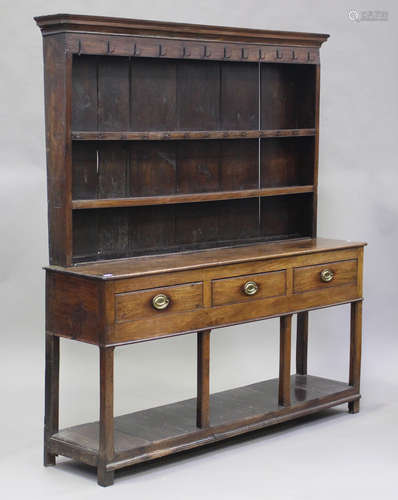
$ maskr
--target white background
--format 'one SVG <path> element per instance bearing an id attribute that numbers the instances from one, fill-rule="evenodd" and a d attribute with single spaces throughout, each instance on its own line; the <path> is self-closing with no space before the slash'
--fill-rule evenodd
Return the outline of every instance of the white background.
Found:
<path id="1" fill-rule="evenodd" d="M 1 0 L 0 33 L 0 302 L 1 306 L 0 419 L 0 490 L 3 498 L 124 498 L 128 495 L 148 499 L 268 499 L 395 498 L 398 458 L 397 295 L 397 203 L 398 39 L 397 6 L 392 0 L 365 2 L 323 1 L 187 0 L 39 1 Z M 349 416 L 345 406 L 295 423 L 278 426 L 232 442 L 143 465 L 117 474 L 114 487 L 103 489 L 96 485 L 95 471 L 61 458 L 56 468 L 42 468 L 42 441 L 44 358 L 44 273 L 40 267 L 48 263 L 42 50 L 41 34 L 31 17 L 58 12 L 101 15 L 271 29 L 328 33 L 332 36 L 322 49 L 318 236 L 367 241 L 365 264 L 364 345 L 361 414 Z M 116 349 L 116 413 L 118 414 L 194 396 L 196 380 L 196 336 L 187 336 Z M 213 332 L 211 348 L 211 391 L 216 391 L 276 376 L 278 360 L 278 321 L 271 320 Z M 64 341 L 61 348 L 61 427 L 98 419 L 98 353 L 95 347 Z M 310 373 L 345 380 L 348 374 L 349 314 L 348 306 L 311 313 L 309 365 Z M 352 22 L 347 18 L 349 10 L 389 10 L 389 22 Z"/>

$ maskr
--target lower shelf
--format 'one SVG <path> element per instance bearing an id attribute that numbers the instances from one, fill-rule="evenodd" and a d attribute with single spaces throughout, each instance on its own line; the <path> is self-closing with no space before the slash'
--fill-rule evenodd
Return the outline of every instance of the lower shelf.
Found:
<path id="1" fill-rule="evenodd" d="M 308 375 L 292 375 L 291 380 L 291 406 L 283 407 L 278 405 L 278 378 L 234 389 L 212 394 L 210 401 L 210 427 L 201 429 L 196 426 L 196 398 L 116 417 L 114 421 L 115 429 L 115 459 L 107 466 L 107 470 L 113 470 L 187 449 L 192 448 L 295 418 L 356 399 L 360 397 L 353 387 L 345 383 Z M 99 442 L 99 425 L 97 421 L 62 430 L 50 438 L 48 444 L 51 452 L 70 457 L 91 465 L 97 465 Z"/>

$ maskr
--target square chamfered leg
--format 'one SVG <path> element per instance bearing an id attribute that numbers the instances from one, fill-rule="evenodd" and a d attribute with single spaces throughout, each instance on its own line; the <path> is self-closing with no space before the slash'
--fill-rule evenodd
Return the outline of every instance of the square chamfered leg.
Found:
<path id="1" fill-rule="evenodd" d="M 56 465 L 56 455 L 48 451 L 48 439 L 59 430 L 59 351 L 60 341 L 59 337 L 46 333 L 45 362 L 45 404 L 44 427 L 44 466 Z"/>
<path id="2" fill-rule="evenodd" d="M 209 370 L 210 348 L 210 330 L 206 330 L 202 332 L 198 332 L 197 337 L 197 426 L 200 428 L 204 428 L 209 426 L 209 394 L 210 390 L 209 385 Z"/>
<path id="3" fill-rule="evenodd" d="M 280 318 L 280 357 L 279 380 L 279 405 L 284 406 L 289 406 L 291 403 L 291 399 L 290 395 L 291 391 L 290 379 L 291 357 L 291 330 L 292 314 L 289 314 Z"/>
<path id="4" fill-rule="evenodd" d="M 308 321 L 309 315 L 308 311 L 304 311 L 297 314 L 297 330 L 296 353 L 296 373 L 299 375 L 307 375 L 307 367 L 308 345 Z"/>
<path id="5" fill-rule="evenodd" d="M 362 333 L 362 301 L 351 302 L 350 340 L 350 361 L 349 380 L 349 384 L 355 388 L 359 394 L 360 390 L 361 355 Z M 358 413 L 360 408 L 360 402 L 358 398 L 357 400 L 348 403 L 348 408 L 350 413 Z"/>
<path id="6" fill-rule="evenodd" d="M 99 451 L 97 471 L 97 476 L 98 484 L 102 486 L 109 486 L 113 484 L 114 478 L 114 471 L 107 471 L 106 468 L 114 456 L 114 411 L 113 407 L 114 401 L 114 394 L 113 390 L 114 386 L 114 347 L 100 347 L 100 410 L 99 433 Z"/>

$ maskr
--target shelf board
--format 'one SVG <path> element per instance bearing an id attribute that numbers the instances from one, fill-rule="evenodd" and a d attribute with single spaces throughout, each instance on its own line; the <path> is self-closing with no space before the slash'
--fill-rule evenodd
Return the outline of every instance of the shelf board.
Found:
<path id="1" fill-rule="evenodd" d="M 227 130 L 205 131 L 166 131 L 142 132 L 120 131 L 72 131 L 72 140 L 89 141 L 107 140 L 130 141 L 139 141 L 148 140 L 152 141 L 169 140 L 190 140 L 213 139 L 245 139 L 268 138 L 282 137 L 303 136 L 314 136 L 317 130 L 312 128 L 310 129 L 286 129 L 264 130 Z"/>
<path id="2" fill-rule="evenodd" d="M 241 434 L 309 414 L 313 412 L 360 398 L 355 388 L 345 383 L 309 375 L 291 375 L 291 405 L 286 407 L 278 406 L 278 379 L 273 379 L 213 394 L 210 397 L 210 427 L 201 429 L 196 426 L 196 398 L 116 417 L 114 421 L 115 437 L 115 456 L 113 462 L 107 466 L 107 470 L 113 470 L 155 458 Z M 52 452 L 78 459 L 92 465 L 97 465 L 99 449 L 99 426 L 98 421 L 61 430 L 50 438 L 49 443 Z"/>
<path id="3" fill-rule="evenodd" d="M 213 192 L 186 194 L 181 194 L 154 196 L 147 196 L 124 198 L 84 199 L 86 200 L 72 200 L 72 210 L 124 207 L 171 204 L 190 203 L 225 200 L 232 199 L 251 198 L 304 193 L 309 193 L 314 191 L 314 185 L 300 186 L 277 187 L 257 189 Z"/>

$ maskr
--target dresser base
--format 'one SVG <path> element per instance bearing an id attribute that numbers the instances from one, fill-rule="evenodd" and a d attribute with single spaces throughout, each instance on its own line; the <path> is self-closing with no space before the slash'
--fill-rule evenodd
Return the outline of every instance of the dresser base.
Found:
<path id="1" fill-rule="evenodd" d="M 105 486 L 112 484 L 115 470 L 148 460 L 192 448 L 305 415 L 344 403 L 349 403 L 349 412 L 359 412 L 361 348 L 363 244 L 317 239 L 233 248 L 173 256 L 150 257 L 63 269 L 52 267 L 47 269 L 45 464 L 54 465 L 56 455 L 64 455 L 98 468 L 98 484 Z M 197 336 L 197 394 L 193 399 L 114 418 L 114 351 L 121 345 L 195 332 Z M 273 317 L 280 317 L 279 348 L 279 378 L 210 395 L 210 332 L 226 325 L 239 324 Z M 91 343 L 99 346 L 100 406 L 99 421 L 59 431 L 59 349 L 60 337 Z M 344 383 L 307 375 L 309 311 L 344 304 L 350 304 L 350 349 L 348 382 Z M 291 376 L 292 316 L 297 313 L 296 352 L 296 375 Z M 155 308 L 153 300 L 160 297 L 168 301 L 166 308 Z M 245 285 L 256 287 L 255 294 L 245 294 Z M 327 279 L 322 278 L 323 273 L 329 274 Z"/>
<path id="2" fill-rule="evenodd" d="M 105 472 L 109 472 L 141 462 L 196 447 L 303 416 L 334 406 L 349 402 L 350 408 L 361 398 L 355 388 L 345 383 L 309 375 L 291 375 L 291 405 L 285 407 L 278 405 L 278 378 L 213 394 L 210 398 L 210 427 L 200 429 L 196 425 L 196 398 L 116 417 L 114 421 L 115 437 L 115 451 L 114 460 L 106 465 Z M 63 455 L 94 466 L 99 465 L 99 421 L 61 430 L 48 439 L 48 448 L 51 453 Z"/>

